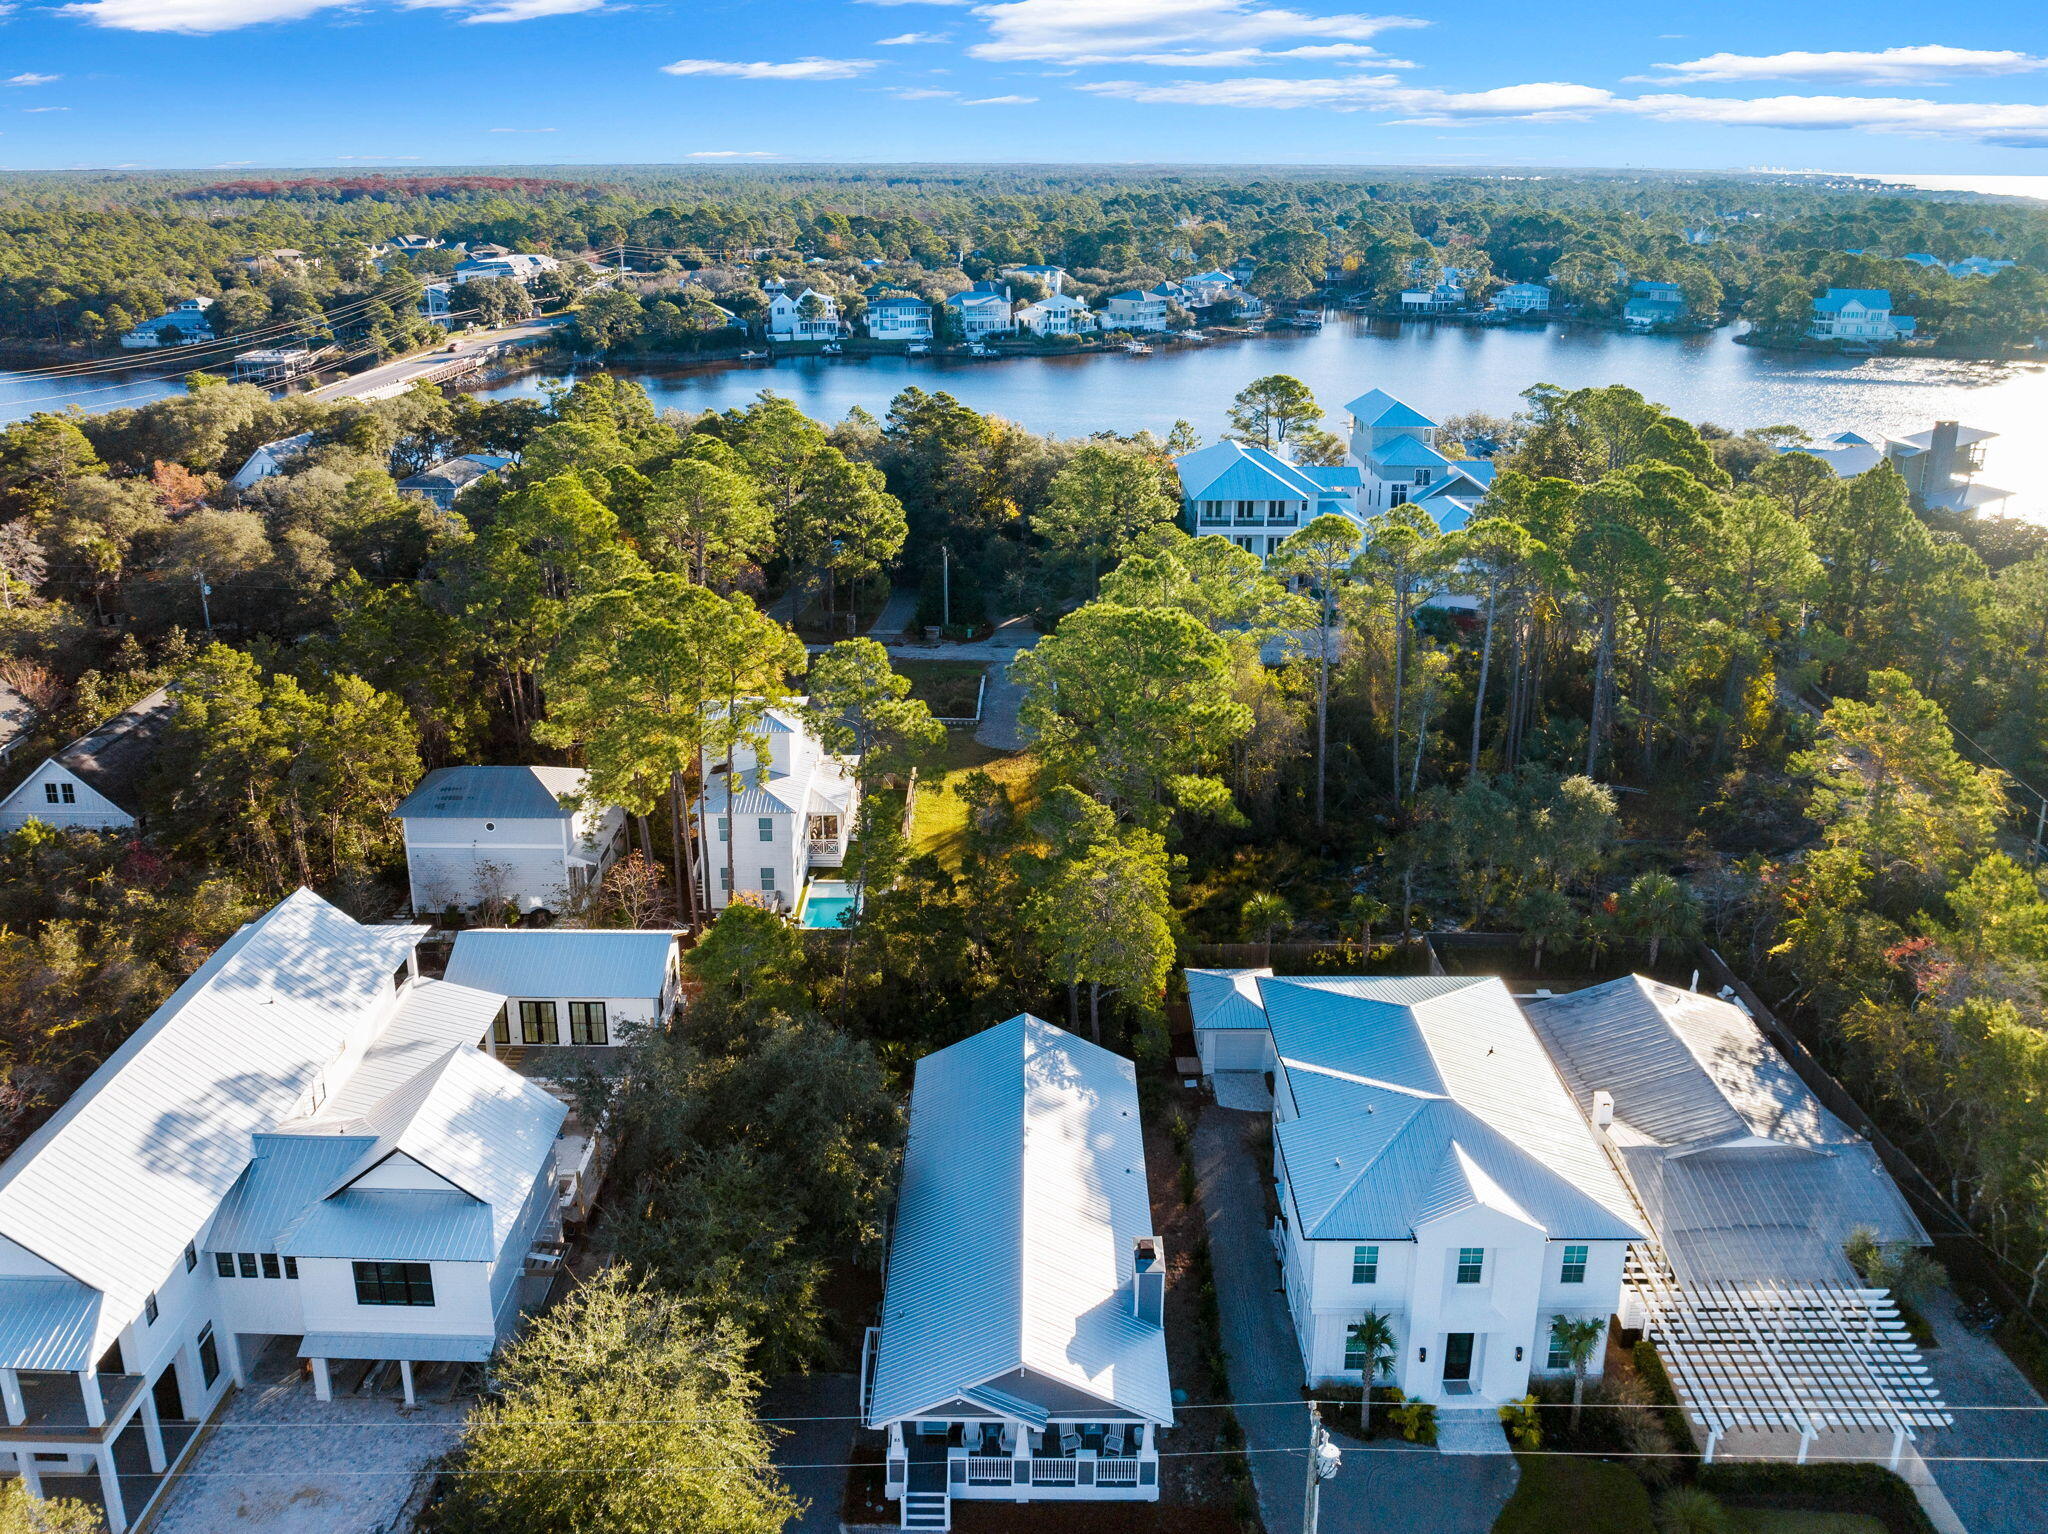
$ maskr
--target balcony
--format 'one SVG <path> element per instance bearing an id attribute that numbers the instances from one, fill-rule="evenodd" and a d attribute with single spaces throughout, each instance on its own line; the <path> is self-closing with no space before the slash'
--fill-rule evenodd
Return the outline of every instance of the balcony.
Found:
<path id="1" fill-rule="evenodd" d="M 844 843 L 836 838 L 824 839 L 811 839 L 807 841 L 807 853 L 811 867 L 837 868 L 843 865 L 846 848 Z"/>

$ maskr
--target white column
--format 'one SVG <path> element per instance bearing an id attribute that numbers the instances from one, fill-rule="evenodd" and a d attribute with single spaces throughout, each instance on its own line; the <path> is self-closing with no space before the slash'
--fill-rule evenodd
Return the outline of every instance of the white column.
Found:
<path id="1" fill-rule="evenodd" d="M 237 1388 L 246 1388 L 248 1383 L 238 1336 L 231 1330 L 217 1333 L 218 1343 L 225 1355 L 230 1374 Z"/>
<path id="2" fill-rule="evenodd" d="M 111 1444 L 100 1444 L 94 1448 L 93 1454 L 96 1461 L 104 1500 L 109 1534 L 123 1534 L 127 1526 L 127 1517 Z"/>
<path id="3" fill-rule="evenodd" d="M 96 1371 L 89 1369 L 77 1372 L 88 1425 L 95 1427 L 103 1426 L 106 1419 L 104 1401 Z"/>
<path id="4" fill-rule="evenodd" d="M 0 1399 L 4 1399 L 4 1405 L 7 1422 L 13 1426 L 19 1426 L 26 1422 L 25 1402 L 21 1388 L 19 1372 L 13 1369 L 0 1370 Z"/>
<path id="5" fill-rule="evenodd" d="M 1709 1427 L 1707 1438 L 1702 1457 L 1703 1464 L 1710 1464 L 1714 1462 L 1716 1449 L 1722 1431 L 1717 1427 Z"/>
<path id="6" fill-rule="evenodd" d="M 150 1469 L 161 1475 L 168 1466 L 157 1406 L 152 1390 L 144 1388 L 139 1408 Z"/>
<path id="7" fill-rule="evenodd" d="M 311 1361 L 316 1399 L 322 1402 L 331 1401 L 332 1397 L 328 1359 L 315 1357 Z"/>
<path id="8" fill-rule="evenodd" d="M 410 1408 L 416 1406 L 413 1366 L 410 1360 L 400 1359 L 399 1366 L 405 1407 Z"/>
<path id="9" fill-rule="evenodd" d="M 1807 1461 L 1809 1448 L 1813 1439 L 1813 1434 L 1810 1428 L 1803 1427 L 1800 1434 L 1797 1458 L 1797 1464 L 1804 1465 Z"/>
<path id="10" fill-rule="evenodd" d="M 1014 1500 L 1019 1503 L 1028 1502 L 1031 1479 L 1029 1465 L 1031 1454 L 1029 1425 L 1021 1420 L 1014 1420 L 1009 1423 L 1009 1428 L 1012 1433 L 1012 1483 L 1015 1490 Z"/>
<path id="11" fill-rule="evenodd" d="M 1887 1467 L 1896 1473 L 1904 1448 L 1907 1434 L 1904 1425 L 1894 1427 L 1892 1448 Z"/>
<path id="12" fill-rule="evenodd" d="M 31 1496 L 39 1498 L 43 1495 L 40 1468 L 36 1465 L 34 1451 L 26 1446 L 16 1449 L 16 1458 L 21 1479 L 25 1488 Z"/>

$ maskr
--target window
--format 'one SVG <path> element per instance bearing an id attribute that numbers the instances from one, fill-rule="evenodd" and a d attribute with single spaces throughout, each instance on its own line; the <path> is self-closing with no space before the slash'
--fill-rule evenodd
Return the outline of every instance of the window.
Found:
<path id="1" fill-rule="evenodd" d="M 1590 1248 L 1586 1245 L 1571 1244 L 1564 1247 L 1563 1252 L 1560 1281 L 1566 1284 L 1584 1284 Z"/>
<path id="2" fill-rule="evenodd" d="M 1366 1371 L 1372 1367 L 1371 1354 L 1361 1335 L 1361 1328 L 1354 1326 L 1347 1329 L 1344 1358 L 1344 1368 L 1348 1371 Z"/>
<path id="3" fill-rule="evenodd" d="M 772 892 L 776 889 L 775 870 L 771 867 L 761 867 L 760 872 L 760 890 Z"/>
<path id="4" fill-rule="evenodd" d="M 1571 1368 L 1570 1352 L 1563 1342 L 1557 1329 L 1554 1325 L 1549 1336 L 1546 1367 L 1552 1371 Z"/>
<path id="5" fill-rule="evenodd" d="M 186 1272 L 191 1272 L 196 1268 L 198 1260 L 198 1254 L 194 1243 L 187 1243 L 184 1249 L 184 1264 Z"/>
<path id="6" fill-rule="evenodd" d="M 608 1043 L 605 1003 L 598 1001 L 570 1001 L 568 1005 L 571 1039 L 573 1044 L 602 1045 Z"/>
<path id="7" fill-rule="evenodd" d="M 144 1311 L 146 1325 L 154 1325 L 159 1315 L 159 1308 L 157 1296 L 155 1291 L 151 1291 L 146 1297 Z"/>
<path id="8" fill-rule="evenodd" d="M 1395 483 L 1388 486 L 1388 503 L 1391 508 L 1406 504 L 1410 487 L 1405 484 Z"/>
<path id="9" fill-rule="evenodd" d="M 59 802 L 59 785 L 53 782 L 44 783 L 45 802 L 54 804 Z"/>
<path id="10" fill-rule="evenodd" d="M 218 1276 L 225 1278 L 232 1278 L 236 1276 L 233 1254 L 226 1252 L 216 1252 L 215 1257 Z"/>
<path id="11" fill-rule="evenodd" d="M 1376 1284 L 1379 1256 L 1379 1248 L 1375 1245 L 1361 1245 L 1354 1247 L 1352 1267 L 1352 1283 L 1357 1284 Z"/>
<path id="12" fill-rule="evenodd" d="M 358 1305 L 378 1305 L 431 1307 L 434 1303 L 430 1264 L 424 1263 L 386 1262 L 358 1262 L 353 1264 L 356 1298 Z"/>
<path id="13" fill-rule="evenodd" d="M 757 824 L 759 841 L 765 843 L 772 843 L 775 839 L 775 823 L 773 817 L 759 817 Z"/>
<path id="14" fill-rule="evenodd" d="M 717 821 L 717 828 L 718 840 L 722 843 L 729 841 L 730 837 L 730 819 L 726 816 L 718 816 Z"/>
<path id="15" fill-rule="evenodd" d="M 1433 470 L 1425 468 L 1415 470 L 1414 477 L 1414 484 L 1418 486 L 1429 486 L 1433 481 Z"/>
<path id="16" fill-rule="evenodd" d="M 510 1045 L 509 1003 L 507 1007 L 500 1007 L 492 1022 L 492 1040 L 497 1045 Z"/>
<path id="17" fill-rule="evenodd" d="M 1460 1284 L 1477 1284 L 1483 1281 L 1484 1250 L 1479 1248 L 1460 1248 L 1458 1255 L 1456 1274 L 1456 1282 Z"/>
<path id="18" fill-rule="evenodd" d="M 278 1255 L 270 1252 L 261 1254 L 262 1276 L 267 1279 L 278 1279 L 281 1275 L 281 1270 Z"/>
<path id="19" fill-rule="evenodd" d="M 394 988 L 402 988 L 412 976 L 411 962 L 409 960 L 397 966 L 392 976 Z"/>
<path id="20" fill-rule="evenodd" d="M 722 892 L 730 894 L 732 887 L 732 869 L 724 867 L 719 868 L 720 887 Z"/>
<path id="21" fill-rule="evenodd" d="M 44 785 L 46 802 L 52 804 L 72 804 L 76 802 L 74 785 L 69 783 L 59 783 L 51 782 Z"/>
<path id="22" fill-rule="evenodd" d="M 283 1259 L 284 1279 L 296 1281 L 299 1277 L 298 1265 L 295 1257 L 285 1256 Z"/>
<path id="23" fill-rule="evenodd" d="M 252 1279 L 258 1276 L 258 1264 L 257 1255 L 252 1252 L 242 1252 L 237 1254 L 237 1259 L 240 1277 Z"/>
<path id="24" fill-rule="evenodd" d="M 556 1004 L 550 1000 L 523 1000 L 519 1003 L 522 1043 L 529 1045 L 552 1045 L 558 1042 Z"/>
<path id="25" fill-rule="evenodd" d="M 208 1322 L 198 1335 L 197 1350 L 204 1384 L 209 1387 L 217 1380 L 220 1370 L 218 1351 L 212 1325 Z"/>

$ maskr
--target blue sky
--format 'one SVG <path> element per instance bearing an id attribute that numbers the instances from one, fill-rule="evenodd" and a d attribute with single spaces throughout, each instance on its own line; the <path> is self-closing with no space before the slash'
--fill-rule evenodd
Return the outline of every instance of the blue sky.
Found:
<path id="1" fill-rule="evenodd" d="M 1692 5 L 1506 5 L 1497 0 L 1359 12 L 1288 0 L 818 0 L 613 3 L 609 0 L 96 0 L 50 5 L 24 0 L 0 10 L 0 167 L 237 167 L 793 161 L 1003 161 L 1787 167 L 1879 172 L 2048 173 L 2048 12 L 2016 1 L 1943 12 L 1891 0 L 1856 7 L 1853 28 L 1819 0 Z"/>

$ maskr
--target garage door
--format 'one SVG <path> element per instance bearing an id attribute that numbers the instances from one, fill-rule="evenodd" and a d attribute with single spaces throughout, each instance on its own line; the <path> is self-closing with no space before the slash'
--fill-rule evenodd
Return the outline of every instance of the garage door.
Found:
<path id="1" fill-rule="evenodd" d="M 1227 1029 L 1210 1031 L 1206 1036 L 1211 1042 L 1210 1058 L 1212 1071 L 1221 1070 L 1260 1071 L 1266 1067 L 1266 1035 L 1263 1030 Z"/>

